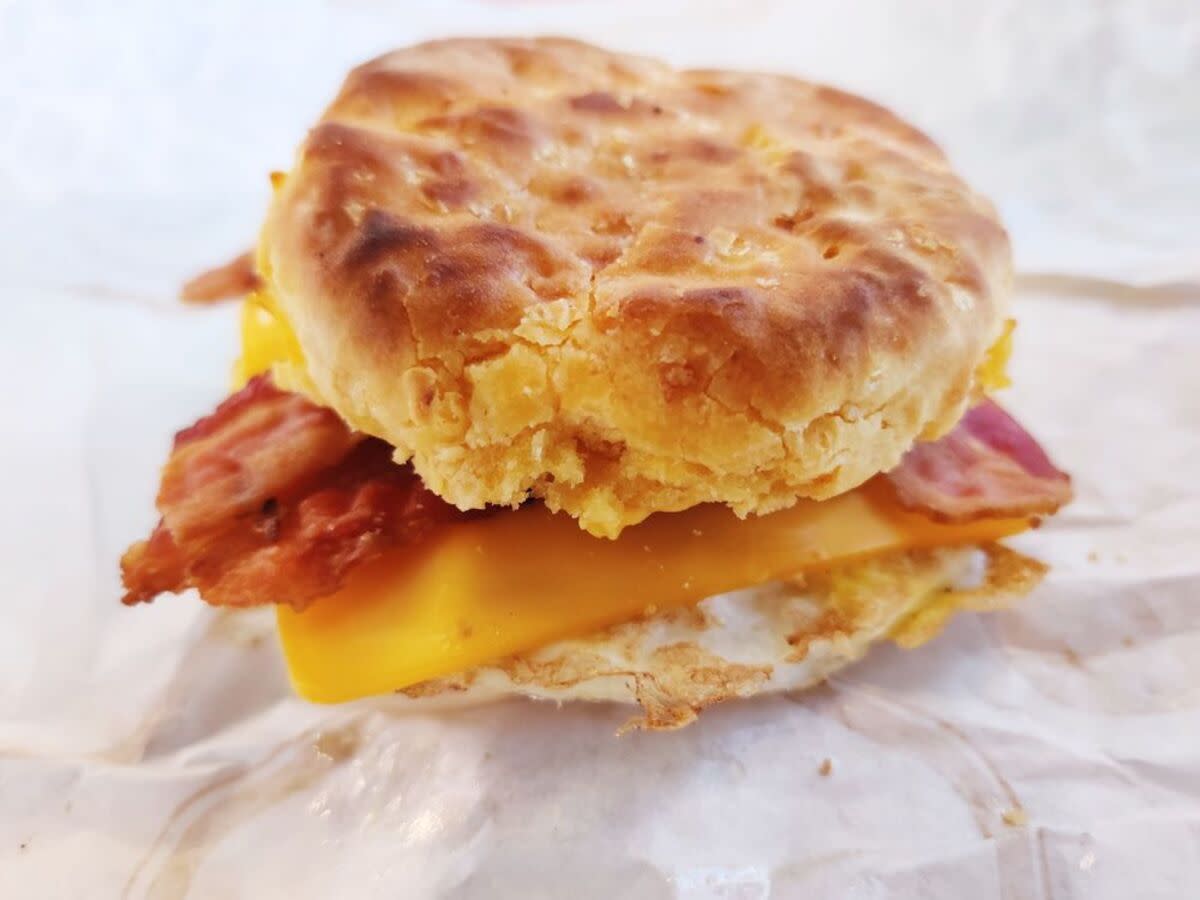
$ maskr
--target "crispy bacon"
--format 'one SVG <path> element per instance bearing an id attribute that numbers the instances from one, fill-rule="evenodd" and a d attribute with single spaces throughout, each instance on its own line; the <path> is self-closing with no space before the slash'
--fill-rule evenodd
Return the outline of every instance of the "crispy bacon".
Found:
<path id="1" fill-rule="evenodd" d="M 225 264 L 202 273 L 191 279 L 183 285 L 180 296 L 185 302 L 196 303 L 208 303 L 241 297 L 254 291 L 260 286 L 260 281 L 254 267 L 254 255 L 252 251 L 247 251 Z"/>
<path id="2" fill-rule="evenodd" d="M 1073 497 L 1069 476 L 1056 468 L 1034 438 L 1014 419 L 992 401 L 985 400 L 970 410 L 952 431 L 937 441 L 918 444 L 907 453 L 899 466 L 888 474 L 902 504 L 944 520 L 959 521 L 988 517 L 1011 516 L 1027 517 L 1051 514 Z"/>
<path id="3" fill-rule="evenodd" d="M 337 591 L 349 570 L 401 542 L 415 540 L 436 524 L 462 515 L 426 490 L 410 466 L 395 464 L 388 444 L 349 430 L 336 414 L 301 397 L 278 389 L 262 375 L 221 404 L 214 413 L 177 434 L 157 498 L 162 520 L 147 541 L 133 545 L 121 560 L 126 604 L 149 601 L 159 594 L 196 587 L 210 604 L 241 606 L 277 601 L 301 609 L 314 599 Z"/>

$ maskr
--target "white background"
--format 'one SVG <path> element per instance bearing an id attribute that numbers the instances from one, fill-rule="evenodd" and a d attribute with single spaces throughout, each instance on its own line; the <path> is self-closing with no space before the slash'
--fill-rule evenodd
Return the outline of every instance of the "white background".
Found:
<path id="1" fill-rule="evenodd" d="M 478 896 L 1193 897 L 1200 893 L 1200 16 L 1195 3 L 680 2 L 222 3 L 0 3 L 0 372 L 4 387 L 0 490 L 0 896 L 52 897 Z M 174 304 L 181 280 L 253 243 L 272 168 L 281 168 L 350 65 L 386 48 L 449 33 L 569 33 L 688 64 L 784 69 L 864 93 L 893 107 L 939 139 L 969 178 L 999 202 L 1018 249 L 1020 322 L 1010 404 L 1076 478 L 1079 501 L 1023 546 L 1055 564 L 1051 579 L 1016 611 L 957 620 L 940 640 L 914 654 L 886 648 L 819 691 L 714 710 L 682 733 L 613 738 L 625 710 L 512 703 L 434 716 L 380 701 L 324 710 L 290 699 L 272 638 L 260 619 L 218 618 L 189 597 L 131 611 L 117 605 L 116 557 L 153 522 L 154 475 L 171 433 L 220 397 L 234 346 L 232 309 L 198 312 Z"/>

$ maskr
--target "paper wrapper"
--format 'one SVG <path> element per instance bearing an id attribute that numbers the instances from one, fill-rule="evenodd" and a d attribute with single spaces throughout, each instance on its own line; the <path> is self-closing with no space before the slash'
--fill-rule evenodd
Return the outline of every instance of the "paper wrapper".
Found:
<path id="1" fill-rule="evenodd" d="M 1200 36 L 1190 4 L 910 4 L 630 3 L 446 4 L 436 10 L 297 3 L 253 11 L 227 2 L 67 15 L 54 4 L 9 8 L 0 17 L 0 74 L 13 90 L 0 103 L 9 132 L 0 144 L 0 237 L 8 292 L 1 314 L 6 411 L 0 483 L 6 503 L 0 633 L 0 893 L 7 897 L 760 897 L 1185 898 L 1200 892 L 1200 166 Z M 183 310 L 170 299 L 185 276 L 249 245 L 265 199 L 265 172 L 288 164 L 290 149 L 349 64 L 387 46 L 445 32 L 569 32 L 687 62 L 789 69 L 864 92 L 896 107 L 941 139 L 970 178 L 996 197 L 1012 226 L 1020 268 L 1015 386 L 1005 401 L 1075 477 L 1078 501 L 1018 546 L 1054 565 L 1044 585 L 1013 611 L 959 617 L 941 638 L 913 653 L 886 646 L 817 690 L 712 709 L 682 732 L 613 737 L 628 708 L 513 702 L 428 715 L 386 699 L 330 708 L 310 706 L 290 696 L 268 615 L 217 615 L 188 596 L 129 611 L 117 605 L 116 558 L 153 523 L 154 477 L 172 433 L 221 396 L 235 341 L 233 309 Z"/>

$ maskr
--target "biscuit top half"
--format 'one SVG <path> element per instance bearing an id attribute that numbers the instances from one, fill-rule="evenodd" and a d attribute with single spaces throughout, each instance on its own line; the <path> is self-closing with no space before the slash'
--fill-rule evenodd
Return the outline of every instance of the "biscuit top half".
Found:
<path id="1" fill-rule="evenodd" d="M 258 263 L 273 304 L 299 340 L 305 366 L 293 379 L 355 427 L 388 440 L 434 492 L 464 509 L 541 498 L 594 534 L 609 536 L 652 513 L 719 501 L 746 515 L 836 495 L 895 465 L 915 440 L 935 438 L 951 428 L 980 389 L 979 367 L 1004 329 L 1012 260 L 1008 241 L 991 205 L 968 188 L 929 139 L 873 102 L 782 75 L 679 69 L 564 39 L 454 39 L 398 50 L 353 70 L 336 98 L 301 146 L 292 169 L 278 184 L 260 242 Z"/>

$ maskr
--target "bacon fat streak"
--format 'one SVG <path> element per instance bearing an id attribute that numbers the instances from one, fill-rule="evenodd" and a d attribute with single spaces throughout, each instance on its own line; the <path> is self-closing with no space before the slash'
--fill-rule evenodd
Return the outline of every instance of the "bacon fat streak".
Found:
<path id="1" fill-rule="evenodd" d="M 400 543 L 413 541 L 436 524 L 464 515 L 425 489 L 409 465 L 396 465 L 389 444 L 349 430 L 337 415 L 300 396 L 277 389 L 266 376 L 258 376 L 206 418 L 178 434 L 163 474 L 157 505 L 163 517 L 149 539 L 132 546 L 121 560 L 126 604 L 149 601 L 159 594 L 195 587 L 210 604 L 240 606 L 277 602 L 301 609 L 316 598 L 336 592 L 351 569 Z"/>

